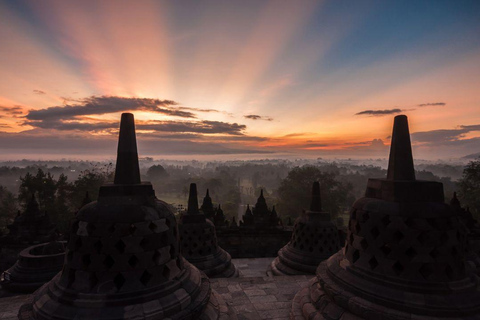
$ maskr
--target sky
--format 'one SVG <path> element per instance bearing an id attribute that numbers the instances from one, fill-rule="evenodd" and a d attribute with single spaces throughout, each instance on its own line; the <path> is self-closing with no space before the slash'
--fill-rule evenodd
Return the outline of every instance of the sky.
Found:
<path id="1" fill-rule="evenodd" d="M 131 112 L 135 114 L 139 151 L 144 156 L 244 156 L 273 157 L 282 155 L 324 157 L 387 157 L 394 115 L 408 115 L 415 157 L 425 159 L 453 159 L 480 152 L 480 1 L 306 1 L 302 0 L 240 1 L 0 1 L 0 159 L 41 158 L 91 159 L 114 156 L 121 112 Z"/>

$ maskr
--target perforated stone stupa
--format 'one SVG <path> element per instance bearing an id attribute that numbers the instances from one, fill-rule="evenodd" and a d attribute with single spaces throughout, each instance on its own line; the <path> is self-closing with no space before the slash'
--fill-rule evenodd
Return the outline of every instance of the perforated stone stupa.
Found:
<path id="1" fill-rule="evenodd" d="M 338 251 L 341 247 L 337 228 L 331 221 L 330 214 L 322 211 L 319 182 L 314 182 L 312 189 L 312 197 L 310 210 L 303 213 L 296 219 L 293 233 L 290 242 L 278 251 L 278 256 L 271 264 L 270 269 L 274 275 L 286 275 L 315 274 L 315 271 L 320 263 Z"/>
<path id="2" fill-rule="evenodd" d="M 279 222 L 278 217 L 274 208 L 272 210 L 268 209 L 266 201 L 263 194 L 263 190 L 262 189 L 260 195 L 255 205 L 251 211 L 249 204 L 245 213 L 242 218 L 241 226 L 260 228 L 278 227 Z"/>
<path id="3" fill-rule="evenodd" d="M 75 217 L 67 247 L 65 263 L 62 272 L 33 294 L 32 301 L 20 308 L 19 319 L 215 319 L 225 317 L 228 310 L 223 301 L 210 287 L 209 279 L 183 258 L 180 253 L 176 220 L 173 213 L 165 202 L 158 200 L 150 183 L 140 181 L 140 177 L 133 114 L 122 114 L 114 183 L 102 186 L 99 192 L 98 201 L 93 202 L 82 208 Z"/>
<path id="4" fill-rule="evenodd" d="M 179 226 L 181 243 L 181 250 L 184 257 L 191 263 L 204 272 L 209 278 L 215 278 L 238 277 L 238 271 L 232 262 L 230 254 L 218 246 L 215 226 L 203 213 L 199 211 L 198 204 L 196 184 L 192 183 L 190 188 L 187 212 L 183 215 Z"/>
<path id="5" fill-rule="evenodd" d="M 27 248 L 21 251 L 15 264 L 3 273 L 0 282 L 3 288 L 8 291 L 22 293 L 31 293 L 52 279 L 56 274 L 62 270 L 65 254 L 65 246 L 66 242 L 62 241 L 52 241 L 52 242 L 35 245 Z"/>
<path id="6" fill-rule="evenodd" d="M 436 182 L 416 180 L 411 149 L 407 116 L 395 116 L 387 179 L 369 179 L 365 196 L 354 203 L 351 211 L 345 248 L 318 266 L 316 274 L 308 286 L 300 291 L 294 299 L 292 307 L 292 318 L 299 319 L 455 319 L 480 319 L 480 292 L 477 278 L 465 258 L 466 235 L 457 216 L 449 205 L 444 203 L 443 184 Z"/>
<path id="7" fill-rule="evenodd" d="M 56 227 L 51 221 L 47 213 L 40 210 L 35 195 L 32 195 L 26 207 L 24 212 L 16 216 L 13 223 L 7 226 L 9 233 L 0 239 L 0 244 L 37 244 L 52 241 L 57 238 Z"/>

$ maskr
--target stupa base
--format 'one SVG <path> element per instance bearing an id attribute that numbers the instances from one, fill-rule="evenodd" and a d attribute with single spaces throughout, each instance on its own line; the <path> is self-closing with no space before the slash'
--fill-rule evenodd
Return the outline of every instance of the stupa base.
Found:
<path id="1" fill-rule="evenodd" d="M 198 259 L 189 258 L 188 261 L 194 265 L 200 270 L 206 274 L 210 278 L 224 278 L 237 277 L 239 276 L 239 272 L 235 265 L 231 261 L 231 257 L 229 253 L 219 247 L 217 251 L 213 256 L 204 256 Z"/>
<path id="2" fill-rule="evenodd" d="M 337 319 L 341 320 L 360 319 L 384 319 L 391 320 L 424 319 L 480 319 L 480 305 L 477 299 L 480 293 L 475 288 L 466 290 L 460 289 L 468 287 L 469 279 L 463 283 L 445 283 L 446 286 L 451 286 L 452 292 L 443 294 L 437 294 L 433 292 L 406 292 L 393 287 L 387 287 L 385 283 L 377 283 L 362 279 L 353 280 L 346 276 L 347 271 L 340 265 L 343 260 L 343 254 L 339 252 L 327 261 L 320 264 L 317 270 L 317 276 L 310 281 L 308 286 L 299 291 L 294 298 L 290 317 L 295 320 L 304 319 Z"/>
<path id="3" fill-rule="evenodd" d="M 80 294 L 74 295 L 70 292 L 65 292 L 59 287 L 57 282 L 59 275 L 39 289 L 33 296 L 31 301 L 20 308 L 18 316 L 19 320 L 42 320 L 93 319 L 102 320 L 125 319 L 183 319 L 187 320 L 200 319 L 204 320 L 235 319 L 229 312 L 228 307 L 222 298 L 215 291 L 211 290 L 209 280 L 205 275 L 186 262 L 186 266 L 191 272 L 189 278 L 181 281 L 182 285 L 167 295 L 151 292 L 144 292 L 133 299 L 131 294 L 124 297 L 118 295 L 98 294 Z M 200 277 L 198 284 L 196 277 Z"/>

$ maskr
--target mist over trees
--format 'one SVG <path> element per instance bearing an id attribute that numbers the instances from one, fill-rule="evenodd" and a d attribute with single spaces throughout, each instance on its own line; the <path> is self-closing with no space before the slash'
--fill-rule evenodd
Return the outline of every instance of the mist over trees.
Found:
<path id="1" fill-rule="evenodd" d="M 221 205 L 228 221 L 235 217 L 238 222 L 247 204 L 254 206 L 262 188 L 269 208 L 275 205 L 280 218 L 286 221 L 288 217 L 294 219 L 305 209 L 309 208 L 312 181 L 320 180 L 323 206 L 324 211 L 329 212 L 334 216 L 345 216 L 354 200 L 363 196 L 368 178 L 381 178 L 386 176 L 386 170 L 375 162 L 366 164 L 351 160 L 332 162 L 319 159 L 235 161 L 217 162 L 183 161 L 158 161 L 148 158 L 140 161 L 142 180 L 152 182 L 158 198 L 172 204 L 177 211 L 185 209 L 188 196 L 188 187 L 190 183 L 196 183 L 200 205 L 208 188 L 215 206 Z M 30 162 L 32 161 L 11 163 L 0 167 L 0 232 L 6 233 L 6 225 L 12 222 L 18 210 L 22 210 L 33 193 L 36 197 L 41 210 L 46 211 L 57 225 L 63 233 L 69 221 L 82 205 L 87 192 L 92 201 L 96 200 L 100 186 L 105 183 L 113 180 L 114 168 L 112 163 L 92 163 L 80 161 Z M 448 202 L 454 191 L 458 191 L 462 205 L 469 206 L 475 214 L 479 213 L 478 161 L 469 164 L 465 170 L 463 165 L 430 164 L 421 164 L 417 166 L 420 170 L 416 172 L 417 179 L 439 181 L 444 184 L 446 200 Z M 458 177 L 453 180 L 448 174 Z"/>

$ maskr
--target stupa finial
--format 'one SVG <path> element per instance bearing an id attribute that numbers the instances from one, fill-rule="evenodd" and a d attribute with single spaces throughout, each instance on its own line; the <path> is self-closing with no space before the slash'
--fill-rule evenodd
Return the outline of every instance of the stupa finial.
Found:
<path id="1" fill-rule="evenodd" d="M 320 185 L 318 181 L 316 181 L 313 183 L 312 190 L 312 196 L 310 208 L 310 211 L 315 212 L 320 212 L 322 211 L 320 191 Z"/>
<path id="2" fill-rule="evenodd" d="M 189 194 L 188 205 L 187 214 L 198 214 L 199 212 L 197 194 L 197 190 L 196 185 L 195 183 L 191 183 L 190 186 Z"/>
<path id="3" fill-rule="evenodd" d="M 136 141 L 134 117 L 132 113 L 123 113 L 121 117 L 120 129 L 117 153 L 117 158 L 114 182 L 116 184 L 140 184 L 140 174 Z"/>
<path id="4" fill-rule="evenodd" d="M 399 115 L 394 118 L 394 123 L 391 143 L 387 177 L 388 180 L 402 180 L 407 181 L 415 180 L 415 175 L 412 152 L 407 116 L 403 115 Z"/>

